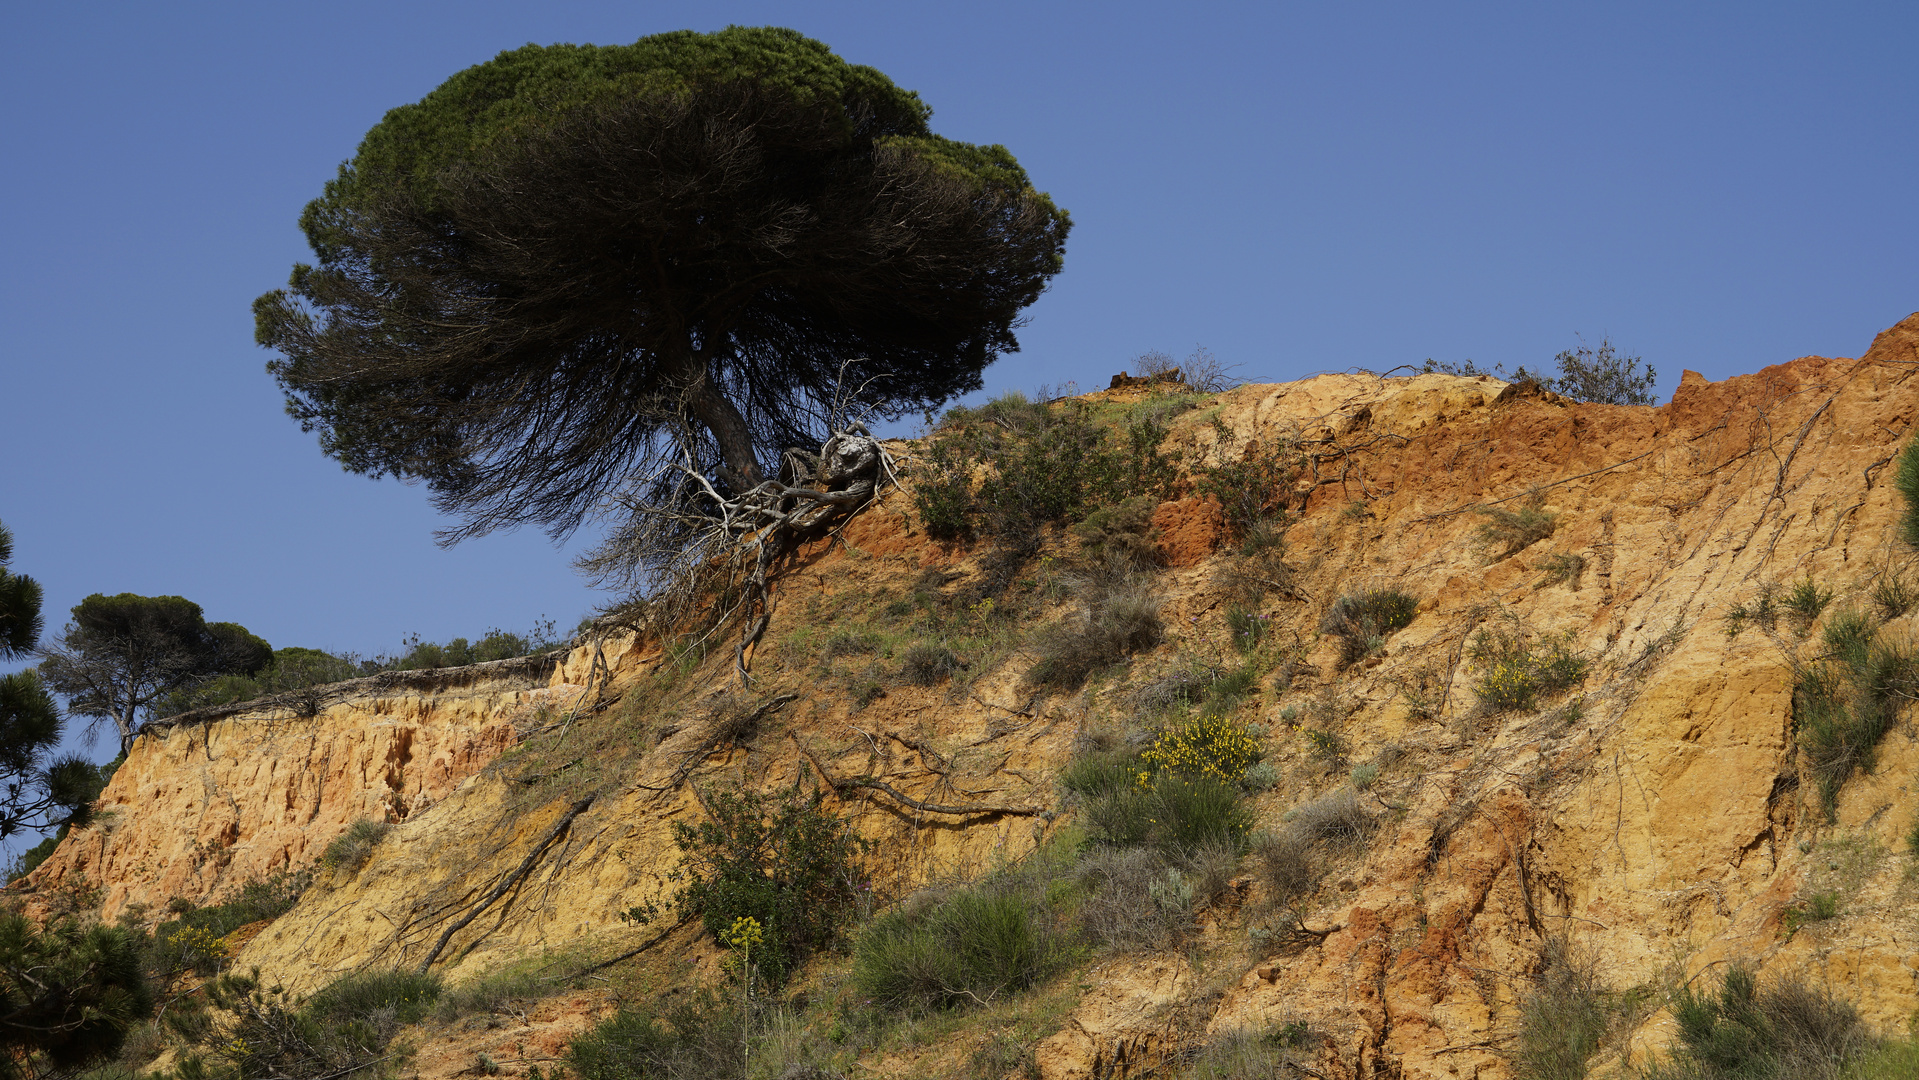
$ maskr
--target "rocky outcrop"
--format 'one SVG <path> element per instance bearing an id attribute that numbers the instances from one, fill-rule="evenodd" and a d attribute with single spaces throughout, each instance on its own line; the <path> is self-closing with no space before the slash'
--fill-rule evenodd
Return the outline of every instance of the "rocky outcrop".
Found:
<path id="1" fill-rule="evenodd" d="M 1310 1067 L 1326 1077 L 1507 1077 L 1519 1010 L 1550 938 L 1596 960 L 1602 981 L 1654 1003 L 1603 1050 L 1606 1063 L 1655 1051 L 1671 1036 L 1658 993 L 1733 959 L 1833 987 L 1882 1030 L 1897 1031 L 1919 1002 L 1919 939 L 1902 836 L 1918 807 L 1919 739 L 1906 719 L 1842 790 L 1830 820 L 1806 774 L 1791 712 L 1792 668 L 1818 651 L 1816 625 L 1725 633 L 1724 614 L 1768 585 L 1812 580 L 1856 606 L 1879 579 L 1919 571 L 1896 538 L 1890 467 L 1919 410 L 1919 316 L 1883 333 L 1861 359 L 1803 358 L 1714 384 L 1689 371 L 1668 406 L 1586 405 L 1488 378 L 1335 376 L 1233 390 L 1176 419 L 1167 446 L 1201 465 L 1284 451 L 1302 463 L 1285 534 L 1287 581 L 1257 612 L 1272 638 L 1298 647 L 1242 720 L 1260 725 L 1282 782 L 1256 802 L 1267 826 L 1370 762 L 1371 841 L 1342 859 L 1287 924 L 1252 878 L 1207 920 L 1208 964 L 1160 955 L 1106 957 L 1068 1018 L 1034 1049 L 1046 1077 L 1139 1075 L 1226 1031 L 1302 1024 Z M 822 683 L 821 642 L 832 620 L 932 589 L 962 589 L 981 572 L 980 552 L 926 540 L 897 492 L 797 559 L 775 583 L 775 614 L 743 697 L 717 655 L 706 668 L 641 636 L 568 656 L 545 691 L 503 686 L 342 705 L 311 721 L 236 717 L 141 742 L 106 797 L 118 818 L 75 834 L 31 882 L 41 890 L 82 872 L 108 888 L 108 909 L 215 891 L 242 876 L 304 863 L 355 816 L 401 822 L 364 868 L 327 877 L 238 957 L 294 988 L 312 988 L 345 971 L 428 960 L 457 981 L 536 953 L 612 958 L 650 940 L 618 919 L 625 907 L 667 895 L 675 857 L 669 823 L 700 815 L 700 784 L 734 783 L 769 791 L 823 776 L 834 801 L 880 847 L 880 884 L 896 892 L 1019 858 L 1073 820 L 1054 783 L 1077 745 L 1133 725 L 1132 688 L 1183 660 L 1234 657 L 1225 619 L 1240 565 L 1216 505 L 1188 491 L 1157 509 L 1166 645 L 1082 694 L 1045 696 L 1023 685 L 1031 654 L 991 636 L 954 686 Z M 1487 712 L 1473 691 L 1472 641 L 1487 629 L 1564 642 L 1587 666 L 1581 687 L 1525 712 Z M 1347 667 L 1320 620 L 1339 595 L 1388 583 L 1420 598 L 1418 617 L 1362 662 Z M 513 750 L 516 718 L 604 676 L 608 708 L 548 750 Z M 1489 511 L 1523 505 L 1554 516 L 1551 534 L 1511 552 L 1480 537 Z M 1785 915 L 1810 889 L 1844 894 L 1836 917 L 1795 929 Z M 713 951 L 685 929 L 655 946 L 718 979 Z M 886 1058 L 878 1072 L 914 1076 L 912 1059 Z M 1152 390 L 1127 386 L 1091 396 L 1095 404 Z M 1914 614 L 1883 631 L 1908 640 Z"/>

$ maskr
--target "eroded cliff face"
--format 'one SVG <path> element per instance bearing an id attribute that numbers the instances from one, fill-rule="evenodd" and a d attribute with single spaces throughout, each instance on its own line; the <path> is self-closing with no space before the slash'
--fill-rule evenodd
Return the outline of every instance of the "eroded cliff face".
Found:
<path id="1" fill-rule="evenodd" d="M 1213 1033 L 1299 1021 L 1314 1031 L 1313 1067 L 1328 1077 L 1507 1077 L 1519 1000 L 1554 935 L 1596 958 L 1603 982 L 1656 992 L 1732 959 L 1832 987 L 1890 1034 L 1919 1006 L 1919 928 L 1902 836 L 1918 807 L 1919 741 L 1907 717 L 1881 743 L 1875 766 L 1848 779 L 1829 821 L 1795 738 L 1791 668 L 1819 651 L 1816 626 L 1724 633 L 1724 614 L 1768 585 L 1814 580 L 1856 606 L 1874 582 L 1915 565 L 1895 539 L 1891 463 L 1919 409 L 1919 315 L 1880 335 L 1860 360 L 1806 358 L 1713 384 L 1688 371 L 1671 403 L 1656 409 L 1577 404 L 1484 378 L 1335 376 L 1234 390 L 1177 419 L 1167 445 L 1200 461 L 1236 460 L 1283 443 L 1308 455 L 1286 536 L 1292 581 L 1258 613 L 1302 654 L 1239 718 L 1260 725 L 1282 782 L 1255 802 L 1264 824 L 1342 783 L 1351 762 L 1379 767 L 1366 798 L 1380 823 L 1369 844 L 1333 869 L 1301 912 L 1308 935 L 1263 935 L 1272 914 L 1250 877 L 1204 916 L 1210 964 L 1196 971 L 1185 956 L 1109 956 L 1065 1023 L 1036 1047 L 1040 1071 L 1053 1080 L 1134 1073 Z M 108 888 L 108 908 L 210 894 L 246 875 L 308 862 L 352 818 L 380 815 L 401 822 L 364 868 L 324 879 L 237 958 L 300 990 L 360 968 L 435 963 L 455 982 L 543 952 L 607 959 L 648 940 L 617 917 L 626 906 L 670 895 L 671 823 L 700 815 L 700 784 L 788 789 L 807 774 L 884 783 L 840 792 L 838 806 L 881 845 L 880 884 L 894 892 L 1021 857 L 1074 819 L 1056 781 L 1080 740 L 1128 729 L 1130 691 L 1184 659 L 1233 656 L 1225 619 L 1237 554 L 1224 546 L 1217 507 L 1189 495 L 1158 507 L 1165 644 L 1080 694 L 1045 696 L 1022 684 L 1033 654 L 1013 639 L 951 686 L 886 685 L 881 695 L 820 676 L 823 638 L 852 614 L 925 589 L 953 591 L 984 574 L 982 552 L 926 541 L 897 491 L 786 571 L 749 694 L 730 680 L 730 649 L 699 666 L 640 635 L 614 636 L 568 656 L 544 691 L 504 687 L 339 706 L 315 720 L 236 719 L 140 742 L 105 799 L 120 816 L 67 842 L 31 882 L 43 891 L 80 872 Z M 1562 637 L 1589 665 L 1578 692 L 1509 714 L 1479 708 L 1468 643 L 1487 627 Z M 1421 598 L 1418 616 L 1378 653 L 1346 669 L 1318 623 L 1340 594 L 1389 583 Z M 596 659 L 612 674 L 598 712 L 517 750 L 515 716 L 597 680 Z M 1482 509 L 1525 500 L 1557 516 L 1553 535 L 1504 558 L 1477 539 Z M 1665 1014 L 1651 1010 L 1603 1052 L 1602 1071 L 1671 1038 Z M 1838 917 L 1788 931 L 1784 913 L 1811 889 L 1842 892 Z M 688 928 L 654 946 L 716 980 L 716 954 Z M 1303 715 L 1337 727 L 1345 760 L 1314 752 Z M 867 1064 L 888 1076 L 930 1075 L 929 1057 L 903 1054 Z M 1541 568 L 1550 556 L 1578 556 L 1583 569 L 1560 582 Z M 1908 641 L 1915 614 L 1881 632 Z M 1069 594 L 1041 618 L 1066 617 Z"/>
<path id="2" fill-rule="evenodd" d="M 164 904 L 176 898 L 199 904 L 224 899 L 246 881 L 312 868 L 330 843 L 357 820 L 401 823 L 437 804 L 535 725 L 587 690 L 564 682 L 567 670 L 558 660 L 532 660 L 429 673 L 401 673 L 345 686 L 322 711 L 304 717 L 282 706 L 221 711 L 214 719 L 156 725 L 137 741 L 100 800 L 98 824 L 74 831 L 34 873 L 11 889 L 34 911 L 60 892 L 101 889 L 101 917 L 112 920 L 135 905 L 160 918 Z"/>

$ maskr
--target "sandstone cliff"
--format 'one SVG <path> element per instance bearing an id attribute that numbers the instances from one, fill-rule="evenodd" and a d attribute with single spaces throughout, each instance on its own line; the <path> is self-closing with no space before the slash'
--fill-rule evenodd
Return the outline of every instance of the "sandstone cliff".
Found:
<path id="1" fill-rule="evenodd" d="M 1316 1033 L 1311 1066 L 1324 1076 L 1506 1077 L 1519 1001 L 1550 937 L 1592 955 L 1609 986 L 1645 988 L 1653 1005 L 1603 1051 L 1607 1068 L 1671 1038 L 1657 993 L 1732 959 L 1834 988 L 1889 1034 L 1919 1007 L 1919 937 L 1903 836 L 1919 806 L 1919 736 L 1903 717 L 1869 769 L 1846 781 L 1829 818 L 1795 740 L 1791 671 L 1819 649 L 1815 625 L 1724 633 L 1726 612 L 1772 586 L 1808 581 L 1835 592 L 1837 612 L 1916 563 L 1895 537 L 1890 465 L 1919 408 L 1919 315 L 1881 334 L 1861 359 L 1804 358 L 1715 384 L 1687 371 L 1671 403 L 1654 409 L 1581 404 L 1486 378 L 1334 376 L 1232 390 L 1175 419 L 1168 444 L 1198 463 L 1238 459 L 1282 443 L 1307 455 L 1286 537 L 1291 582 L 1258 614 L 1299 653 L 1240 718 L 1263 726 L 1281 781 L 1256 802 L 1265 823 L 1343 782 L 1350 763 L 1373 762 L 1374 836 L 1321 884 L 1304 912 L 1305 939 L 1262 936 L 1257 881 L 1205 914 L 1207 955 L 1109 956 L 1033 1055 L 1048 1079 L 1141 1074 L 1211 1034 L 1299 1021 Z M 1231 655 L 1225 617 L 1237 555 L 1225 547 L 1217 507 L 1190 494 L 1158 508 L 1165 644 L 1079 695 L 1044 695 L 1023 686 L 1032 655 L 1017 634 L 989 637 L 963 679 L 935 686 L 861 684 L 818 660 L 827 635 L 917 591 L 963 589 L 983 572 L 982 551 L 928 541 L 896 491 L 780 577 L 773 626 L 754 658 L 751 695 L 729 679 L 730 649 L 703 662 L 629 631 L 587 642 L 541 681 L 491 681 L 341 703 L 315 718 L 241 714 L 141 740 L 104 798 L 107 820 L 72 836 L 26 886 L 42 894 L 81 874 L 106 889 L 105 912 L 211 895 L 250 875 L 307 865 L 350 820 L 372 816 L 400 823 L 364 868 L 324 878 L 238 956 L 298 990 L 367 967 L 436 963 L 456 982 L 538 954 L 608 959 L 645 942 L 617 913 L 670 892 L 670 822 L 701 814 L 697 784 L 791 787 L 805 771 L 883 783 L 839 792 L 841 808 L 882 846 L 883 882 L 894 893 L 1020 858 L 1073 821 L 1056 781 L 1080 742 L 1128 726 L 1132 690 L 1184 658 Z M 1588 665 L 1579 691 L 1523 712 L 1486 713 L 1471 690 L 1469 642 L 1486 627 L 1565 641 Z M 1361 664 L 1345 667 L 1319 622 L 1337 596 L 1386 583 L 1421 597 L 1417 618 Z M 1478 538 L 1485 508 L 1523 505 L 1556 516 L 1552 535 L 1503 558 Z M 714 950 L 687 931 L 656 946 L 703 977 L 718 979 Z M 864 1063 L 886 1076 L 937 1075 L 936 1045 Z M 533 1018 L 521 1029 L 456 1037 L 459 1047 L 523 1057 Z M 1786 914 L 1814 889 L 1843 895 L 1835 917 L 1798 927 Z M 593 1007 L 568 998 L 534 1042 L 551 1050 Z M 1329 757 L 1307 737 L 1303 714 L 1336 726 L 1343 753 Z M 1912 614 L 1882 632 L 1908 638 Z"/>

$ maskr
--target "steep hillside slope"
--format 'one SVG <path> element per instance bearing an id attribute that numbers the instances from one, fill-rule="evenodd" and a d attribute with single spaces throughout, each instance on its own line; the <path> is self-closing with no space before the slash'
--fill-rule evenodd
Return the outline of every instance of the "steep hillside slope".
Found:
<path id="1" fill-rule="evenodd" d="M 1798 737 L 1793 686 L 1842 612 L 1867 610 L 1876 584 L 1919 579 L 1911 552 L 1897 543 L 1890 466 L 1919 408 L 1919 315 L 1882 334 L 1860 360 L 1805 358 L 1714 384 L 1689 371 L 1668 406 L 1583 405 L 1482 377 L 1334 375 L 1222 393 L 1173 418 L 1166 444 L 1196 468 L 1281 455 L 1296 464 L 1279 565 L 1239 549 L 1216 503 L 1189 488 L 1153 511 L 1163 565 L 1151 578 L 1166 641 L 1073 694 L 1033 688 L 1034 628 L 1077 617 L 1076 541 L 1063 534 L 1011 570 L 988 549 L 928 540 L 905 492 L 894 492 L 784 571 L 749 689 L 730 678 L 731 650 L 664 649 L 644 622 L 576 649 L 537 692 L 490 683 L 408 704 L 341 706 L 313 720 L 236 717 L 142 741 L 105 797 L 122 815 L 72 837 L 28 885 L 44 891 L 82 872 L 107 889 L 107 914 L 310 861 L 347 820 L 376 813 L 401 822 L 364 867 L 323 879 L 237 956 L 298 991 L 356 970 L 428 964 L 457 983 L 535 956 L 674 958 L 696 980 L 719 981 L 718 950 L 688 927 L 659 939 L 620 920 L 630 906 L 671 898 L 677 854 L 669 825 L 701 818 L 703 790 L 724 784 L 775 792 L 824 776 L 832 803 L 879 844 L 874 891 L 894 896 L 1017 861 L 1079 823 L 1060 772 L 1090 747 L 1137 744 L 1151 718 L 1140 692 L 1175 670 L 1238 668 L 1248 618 L 1258 621 L 1259 687 L 1234 717 L 1256 727 L 1277 782 L 1252 800 L 1259 823 L 1277 831 L 1328 793 L 1353 792 L 1371 832 L 1336 855 L 1298 901 L 1279 906 L 1255 861 L 1202 911 L 1191 949 L 1107 954 L 1025 1052 L 1045 1078 L 1163 1074 L 1184 1054 L 1235 1029 L 1308 1031 L 1299 1061 L 1323 1077 L 1510 1076 L 1520 1008 L 1550 946 L 1595 959 L 1598 979 L 1646 1002 L 1601 1049 L 1602 1068 L 1658 1050 L 1672 1037 L 1660 995 L 1731 960 L 1834 988 L 1889 1034 L 1919 1007 L 1919 933 L 1904 835 L 1919 807 L 1919 736 L 1902 716 L 1866 768 L 1823 788 Z M 1498 640 L 1584 668 L 1576 686 L 1509 709 L 1486 706 Z M 1388 585 L 1418 600 L 1411 623 L 1359 648 L 1322 628 L 1337 598 Z M 886 1076 L 940 1076 L 976 1031 L 868 1056 L 861 1065 Z M 432 1034 L 421 1062 L 525 1059 L 510 1030 Z M 953 662 L 930 679 L 901 670 L 908 645 L 937 640 Z M 1836 598 L 1796 621 L 1784 594 L 1803 582 Z M 572 998 L 537 1043 L 550 1048 L 593 1009 Z M 1148 387 L 1090 396 L 1096 409 L 1151 401 Z M 1913 615 L 1889 611 L 1880 638 L 1909 641 Z M 1263 600 L 1243 611 L 1247 576 L 1261 574 Z M 897 444 L 910 487 L 918 446 Z"/>

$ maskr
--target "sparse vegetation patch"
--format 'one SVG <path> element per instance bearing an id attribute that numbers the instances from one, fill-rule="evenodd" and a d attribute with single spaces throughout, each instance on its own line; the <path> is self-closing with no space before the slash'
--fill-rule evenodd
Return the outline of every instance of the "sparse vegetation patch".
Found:
<path id="1" fill-rule="evenodd" d="M 1583 679 L 1588 662 L 1573 649 L 1570 635 L 1534 640 L 1520 630 L 1485 628 L 1476 633 L 1466 655 L 1477 675 L 1473 688 L 1485 708 L 1497 712 L 1532 710 L 1539 698 L 1570 688 Z"/>
<path id="2" fill-rule="evenodd" d="M 1321 621 L 1320 632 L 1339 635 L 1342 639 L 1341 664 L 1346 666 L 1384 647 L 1386 639 L 1393 633 L 1408 626 L 1417 616 L 1419 598 L 1396 588 L 1382 587 L 1344 595 L 1338 598 Z"/>

